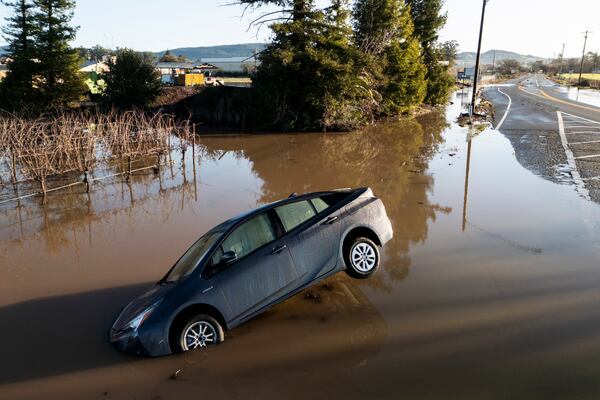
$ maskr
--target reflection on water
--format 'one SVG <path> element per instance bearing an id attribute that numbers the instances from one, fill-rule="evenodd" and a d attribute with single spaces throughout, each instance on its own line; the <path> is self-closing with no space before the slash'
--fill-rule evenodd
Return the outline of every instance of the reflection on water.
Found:
<path id="1" fill-rule="evenodd" d="M 575 87 L 566 87 L 566 93 L 569 99 L 588 104 L 598 107 L 600 107 L 600 91 L 596 90 L 588 89 L 582 89 Z"/>
<path id="2" fill-rule="evenodd" d="M 110 225 L 111 229 L 130 228 L 150 219 L 156 224 L 174 221 L 177 214 L 189 216 L 198 222 L 196 233 L 209 228 L 211 224 L 227 218 L 237 212 L 286 197 L 293 192 L 306 192 L 336 188 L 370 186 L 383 201 L 392 220 L 398 222 L 394 232 L 404 240 L 396 240 L 385 251 L 388 278 L 401 279 L 407 272 L 410 262 L 406 255 L 409 243 L 423 242 L 427 235 L 427 220 L 435 219 L 437 211 L 448 211 L 427 201 L 427 195 L 432 183 L 431 177 L 422 173 L 441 139 L 440 134 L 446 123 L 442 115 L 432 114 L 420 120 L 396 121 L 354 134 L 265 135 L 245 137 L 204 137 L 199 145 L 196 161 L 189 150 L 184 160 L 179 153 L 173 155 L 173 164 L 157 173 L 150 170 L 135 174 L 128 182 L 119 177 L 109 182 L 95 183 L 90 194 L 77 187 L 51 193 L 45 206 L 36 198 L 6 206 L 1 210 L 0 243 L 4 251 L 0 252 L 0 257 L 9 257 L 12 249 L 43 244 L 45 251 L 57 255 L 66 251 L 74 251 L 77 255 L 82 244 L 93 250 L 95 240 L 103 241 L 108 233 L 96 227 L 104 222 Z M 407 215 L 406 207 L 414 208 L 414 203 L 422 206 Z M 139 239 L 129 236 L 128 243 L 133 246 Z M 175 223 L 170 229 L 188 229 Z M 191 221 L 184 219 L 185 226 Z"/>
<path id="3" fill-rule="evenodd" d="M 45 205 L 33 198 L 0 210 L 0 319 L 12 328 L 4 333 L 11 341 L 32 340 L 29 336 L 20 336 L 18 328 L 38 309 L 46 314 L 59 313 L 37 327 L 39 332 L 55 340 L 54 345 L 45 350 L 34 348 L 16 351 L 6 340 L 0 347 L 0 352 L 13 361 L 9 371 L 3 374 L 0 383 L 23 382 L 37 378 L 57 379 L 54 375 L 90 370 L 91 382 L 108 377 L 91 372 L 100 367 L 118 368 L 126 356 L 113 352 L 99 336 L 123 302 L 123 297 L 144 283 L 158 280 L 192 241 L 215 224 L 245 210 L 298 193 L 336 188 L 370 186 L 383 201 L 394 225 L 395 237 L 383 252 L 383 268 L 376 278 L 358 284 L 343 275 L 331 278 L 325 284 L 299 295 L 260 318 L 232 332 L 226 346 L 218 350 L 228 356 L 219 360 L 236 360 L 236 367 L 226 363 L 214 367 L 230 375 L 237 368 L 261 365 L 267 369 L 282 363 L 301 362 L 319 372 L 352 368 L 374 355 L 387 335 L 387 324 L 361 290 L 364 286 L 391 291 L 391 283 L 407 277 L 411 262 L 408 251 L 412 244 L 421 243 L 427 238 L 428 222 L 448 210 L 427 200 L 434 180 L 426 172 L 428 160 L 434 155 L 446 123 L 443 115 L 434 113 L 416 121 L 394 121 L 362 132 L 343 134 L 272 135 L 203 137 L 197 146 L 196 157 L 189 150 L 182 159 L 180 152 L 172 154 L 173 164 L 158 171 L 147 170 L 134 174 L 128 182 L 121 177 L 93 184 L 91 194 L 78 187 L 51 193 Z M 162 374 L 176 367 L 181 359 L 174 358 L 150 368 L 145 362 L 127 361 L 150 374 Z M 266 342 L 273 343 L 271 350 L 241 357 L 242 348 L 252 348 Z M 284 357 L 289 341 L 306 343 Z M 97 298 L 97 313 L 87 314 L 85 309 L 94 303 Z M 186 355 L 194 366 L 204 358 Z M 29 364 L 34 357 L 45 360 L 34 367 Z M 59 335 L 62 328 L 70 330 L 73 334 Z M 321 359 L 326 355 L 332 361 L 323 365 Z"/>
<path id="4" fill-rule="evenodd" d="M 0 399 L 107 398 L 177 399 L 199 394 L 214 398 L 455 398 L 594 398 L 600 366 L 600 289 L 600 207 L 582 200 L 570 186 L 553 184 L 530 173 L 515 160 L 511 144 L 499 133 L 487 129 L 467 143 L 468 131 L 451 122 L 460 111 L 459 97 L 445 115 L 435 112 L 413 121 L 390 122 L 361 133 L 201 137 L 195 156 L 175 154 L 173 168 L 133 176 L 129 184 L 118 180 L 94 184 L 89 196 L 82 191 L 52 193 L 45 207 L 32 200 L 0 211 L 0 323 L 4 331 L 0 341 Z M 149 360 L 124 355 L 111 349 L 105 334 L 121 306 L 149 283 L 157 281 L 190 244 L 212 226 L 236 214 L 296 192 L 369 185 L 384 202 L 396 235 L 382 252 L 382 268 L 372 280 L 356 281 L 341 273 L 292 298 L 258 318 L 230 332 L 225 343 L 206 352 Z M 471 152 L 467 192 L 465 176 L 468 146 Z M 35 345 L 41 334 L 45 345 Z"/>
<path id="5" fill-rule="evenodd" d="M 429 203 L 428 194 L 432 185 L 432 177 L 423 173 L 441 138 L 441 132 L 446 124 L 443 115 L 432 114 L 418 121 L 412 120 L 398 121 L 371 128 L 364 132 L 341 135 L 278 135 L 230 138 L 203 138 L 202 143 L 213 159 L 218 159 L 225 150 L 250 161 L 254 173 L 262 182 L 259 203 L 267 203 L 286 197 L 295 192 L 302 193 L 337 188 L 369 186 L 383 201 L 394 226 L 395 238 L 384 250 L 384 273 L 367 282 L 382 287 L 386 287 L 386 279 L 399 280 L 406 276 L 410 263 L 407 251 L 410 244 L 422 242 L 426 239 L 428 220 L 435 219 L 438 212 L 448 212 L 441 206 Z"/>

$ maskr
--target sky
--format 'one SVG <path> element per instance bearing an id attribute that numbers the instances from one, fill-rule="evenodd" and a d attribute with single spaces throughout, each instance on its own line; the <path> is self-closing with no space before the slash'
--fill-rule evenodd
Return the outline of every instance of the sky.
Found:
<path id="1" fill-rule="evenodd" d="M 91 46 L 99 44 L 105 47 L 129 47 L 138 50 L 157 51 L 175 48 L 268 41 L 269 31 L 266 27 L 258 32 L 254 29 L 248 30 L 248 23 L 259 14 L 250 12 L 243 16 L 243 7 L 226 5 L 236 0 L 199 0 L 180 3 L 161 0 L 78 0 L 73 23 L 80 27 L 74 46 Z M 483 51 L 491 49 L 507 50 L 549 58 L 561 51 L 562 43 L 566 43 L 565 57 L 580 57 L 583 44 L 583 31 L 589 29 L 593 31 L 588 40 L 588 50 L 600 51 L 600 0 L 490 0 L 487 6 L 485 27 L 482 47 Z M 476 51 L 482 0 L 446 0 L 445 9 L 448 14 L 448 21 L 441 33 L 441 40 L 458 40 L 460 51 Z M 9 9 L 0 5 L 0 22 L 9 14 Z M 327 0 L 316 0 L 322 4 Z"/>

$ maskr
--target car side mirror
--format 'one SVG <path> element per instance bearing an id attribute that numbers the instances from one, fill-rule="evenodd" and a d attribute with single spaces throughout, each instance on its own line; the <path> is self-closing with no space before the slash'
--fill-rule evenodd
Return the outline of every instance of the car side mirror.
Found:
<path id="1" fill-rule="evenodd" d="M 227 265 L 233 262 L 238 258 L 236 253 L 233 251 L 226 251 L 222 256 L 220 260 L 220 264 L 223 265 Z"/>

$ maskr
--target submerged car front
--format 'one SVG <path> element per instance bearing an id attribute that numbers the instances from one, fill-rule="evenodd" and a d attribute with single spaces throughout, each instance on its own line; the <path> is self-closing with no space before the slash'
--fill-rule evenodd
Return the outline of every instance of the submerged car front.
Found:
<path id="1" fill-rule="evenodd" d="M 194 279 L 202 267 L 206 255 L 224 232 L 224 228 L 219 226 L 206 234 L 193 244 L 177 262 L 165 277 L 143 294 L 132 301 L 123 309 L 110 330 L 110 341 L 120 350 L 131 353 L 148 356 L 157 356 L 166 355 L 172 352 L 169 345 L 169 324 L 173 313 L 191 297 L 195 295 L 198 279 Z"/>
<path id="2" fill-rule="evenodd" d="M 168 343 L 168 338 L 164 338 L 163 329 L 164 312 L 160 307 L 165 295 L 175 287 L 171 285 L 158 284 L 145 293 L 132 301 L 123 309 L 111 328 L 110 335 L 110 341 L 119 349 L 126 352 L 147 356 L 152 355 L 169 354 Z"/>

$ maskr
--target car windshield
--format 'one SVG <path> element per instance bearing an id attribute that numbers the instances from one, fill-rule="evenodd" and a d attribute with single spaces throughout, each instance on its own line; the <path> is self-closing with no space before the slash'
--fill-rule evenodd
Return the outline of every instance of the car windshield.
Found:
<path id="1" fill-rule="evenodd" d="M 179 260 L 163 280 L 163 282 L 170 283 L 177 282 L 191 274 L 201 260 L 206 254 L 207 252 L 223 233 L 225 231 L 220 230 L 216 231 L 210 231 L 193 244 Z"/>

